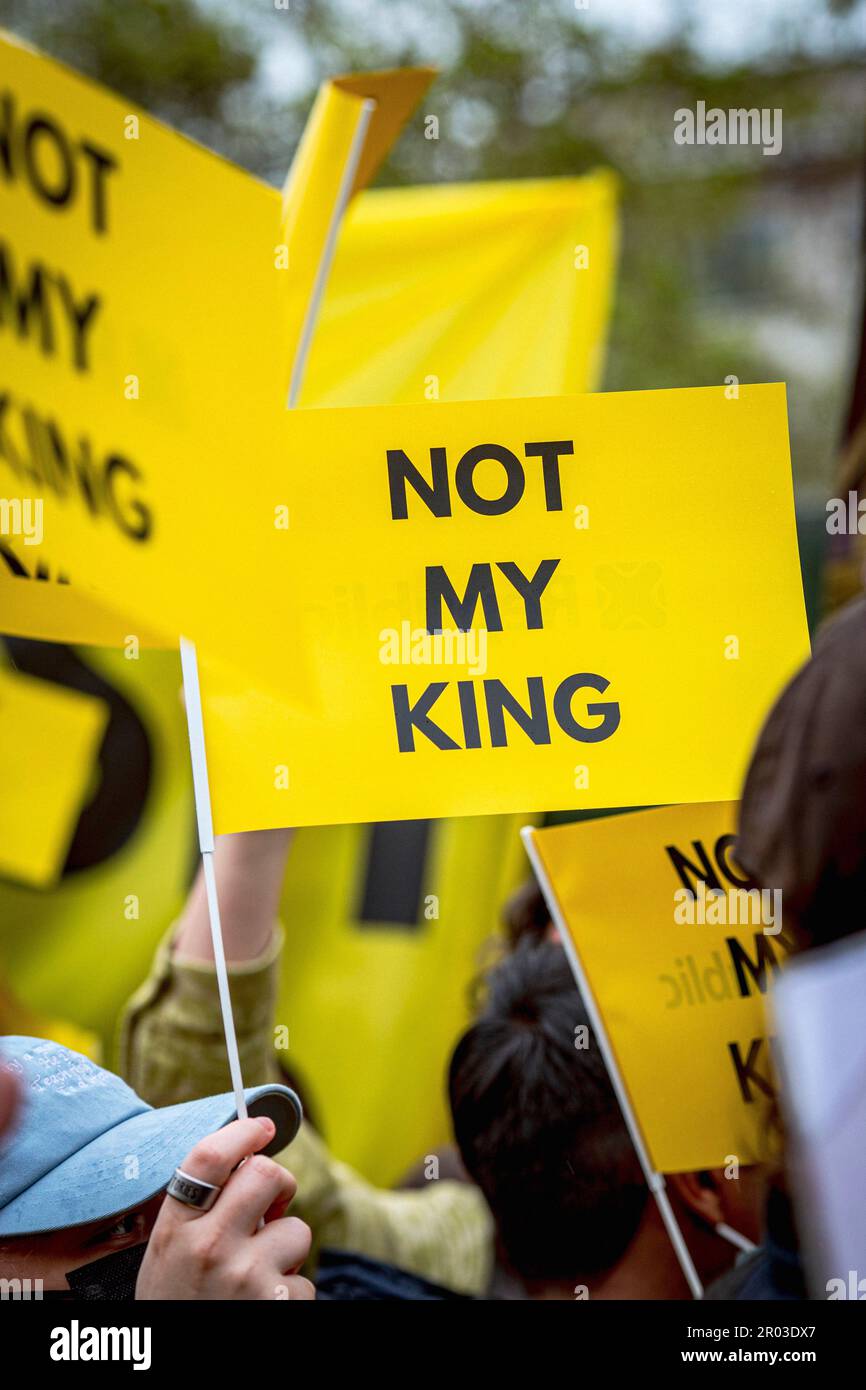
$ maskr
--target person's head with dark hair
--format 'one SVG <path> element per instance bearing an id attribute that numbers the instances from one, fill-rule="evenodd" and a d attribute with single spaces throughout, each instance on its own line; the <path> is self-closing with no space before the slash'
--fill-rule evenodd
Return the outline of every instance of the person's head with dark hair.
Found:
<path id="1" fill-rule="evenodd" d="M 530 878 L 519 886 L 507 900 L 502 910 L 502 925 L 508 948 L 512 950 L 521 942 L 528 939 L 537 943 L 550 938 L 552 933 L 550 914 L 542 892 L 534 878 Z"/>
<path id="2" fill-rule="evenodd" d="M 763 726 L 750 763 L 741 800 L 737 856 L 744 869 L 763 887 L 781 890 L 785 926 L 793 933 L 800 948 L 821 945 L 862 929 L 866 880 L 866 597 L 850 603 L 819 635 L 811 658 L 786 687 Z"/>
<path id="3" fill-rule="evenodd" d="M 636 1234 L 647 1203 L 647 1189 L 602 1060 L 588 1030 L 586 1017 L 563 952 L 557 945 L 524 943 L 490 972 L 487 999 L 479 1018 L 458 1043 L 450 1065 L 449 1092 L 455 1135 L 466 1168 L 483 1191 L 495 1216 L 502 1255 L 508 1267 L 528 1286 L 574 1283 L 581 1275 L 595 1276 L 617 1264 Z"/>
<path id="4" fill-rule="evenodd" d="M 456 1046 L 449 1069 L 449 1096 L 455 1136 L 465 1168 L 483 1192 L 495 1218 L 500 1265 L 532 1297 L 574 1297 L 577 1289 L 594 1298 L 686 1298 L 689 1291 L 645 1180 L 562 946 L 557 943 L 522 940 L 486 977 L 486 995 L 475 1021 Z M 670 1195 L 702 1278 L 713 1278 L 732 1262 L 732 1249 L 713 1232 L 720 1222 L 751 1232 L 750 1212 L 760 1207 L 753 1176 L 747 1169 L 742 1183 L 725 1182 L 720 1170 L 674 1175 L 670 1180 Z"/>

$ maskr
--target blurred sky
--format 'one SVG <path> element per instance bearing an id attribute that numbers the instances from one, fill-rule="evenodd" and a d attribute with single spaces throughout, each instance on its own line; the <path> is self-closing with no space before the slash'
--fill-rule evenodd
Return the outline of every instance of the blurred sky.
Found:
<path id="1" fill-rule="evenodd" d="M 668 39 L 686 21 L 691 27 L 695 45 L 707 61 L 722 64 L 736 63 L 745 57 L 774 52 L 784 45 L 787 35 L 804 32 L 811 51 L 831 51 L 837 47 L 845 47 L 858 32 L 862 41 L 866 27 L 866 13 L 862 6 L 844 20 L 830 14 L 824 0 L 590 0 L 589 14 L 598 25 L 623 34 L 636 43 L 649 44 Z"/>
<path id="2" fill-rule="evenodd" d="M 576 9 L 575 0 L 548 0 L 550 7 L 620 38 L 630 47 L 639 48 L 661 43 L 687 30 L 706 65 L 721 68 L 749 59 L 770 59 L 795 45 L 817 55 L 862 48 L 866 40 L 866 6 L 858 2 L 847 16 L 833 15 L 826 0 L 589 0 L 587 9 Z M 296 99 L 313 85 L 317 77 L 308 53 L 292 22 L 292 10 L 276 12 L 272 0 L 199 0 L 203 9 L 216 10 L 261 32 L 260 79 L 274 97 Z M 397 33 L 412 43 L 418 60 L 425 58 L 447 68 L 457 55 L 457 36 L 436 8 L 417 0 L 338 0 L 340 7 L 371 40 L 379 36 L 386 57 Z M 486 8 L 496 9 L 495 0 L 457 0 L 461 7 L 483 17 Z"/>

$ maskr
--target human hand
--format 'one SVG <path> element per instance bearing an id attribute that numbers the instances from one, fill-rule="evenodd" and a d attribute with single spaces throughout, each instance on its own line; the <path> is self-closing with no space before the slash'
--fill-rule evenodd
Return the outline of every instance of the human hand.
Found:
<path id="1" fill-rule="evenodd" d="M 137 1300 L 279 1299 L 314 1300 L 315 1287 L 297 1272 L 309 1252 L 312 1237 L 308 1226 L 297 1218 L 281 1216 L 296 1193 L 296 1181 L 283 1167 L 258 1152 L 274 1137 L 274 1125 L 266 1116 L 235 1121 L 200 1141 L 180 1165 L 188 1175 L 222 1188 L 213 1207 L 205 1213 L 167 1195 L 153 1229 L 136 1286 Z"/>

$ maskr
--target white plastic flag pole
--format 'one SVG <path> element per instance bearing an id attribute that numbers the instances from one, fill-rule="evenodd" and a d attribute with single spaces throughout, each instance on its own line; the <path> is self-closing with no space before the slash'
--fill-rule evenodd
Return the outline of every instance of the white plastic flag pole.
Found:
<path id="1" fill-rule="evenodd" d="M 180 651 L 198 833 L 222 1019 L 231 1078 L 238 1118 L 247 1118 L 247 1113 L 222 934 L 214 861 L 215 847 L 199 678 L 195 644 L 181 637 Z M 317 317 L 334 254 L 340 223 L 352 191 L 370 120 L 376 105 L 372 99 L 362 102 L 355 132 L 344 169 L 293 364 L 287 407 L 295 407 L 299 395 Z"/>
<path id="2" fill-rule="evenodd" d="M 571 937 L 562 911 L 535 844 L 533 827 L 527 826 L 520 831 L 524 845 L 579 988 L 592 1028 L 648 1186 L 655 1200 L 684 1276 L 695 1299 L 703 1298 L 703 1287 L 666 1192 L 664 1176 L 654 1169 L 626 1089 L 599 1010 L 579 956 Z"/>
<path id="3" fill-rule="evenodd" d="M 226 965 L 213 860 L 215 848 L 199 679 L 195 644 L 181 637 L 180 652 L 192 769 L 194 794 L 199 839 L 220 1003 L 231 1078 L 239 1119 L 247 1118 L 247 1112 Z"/>

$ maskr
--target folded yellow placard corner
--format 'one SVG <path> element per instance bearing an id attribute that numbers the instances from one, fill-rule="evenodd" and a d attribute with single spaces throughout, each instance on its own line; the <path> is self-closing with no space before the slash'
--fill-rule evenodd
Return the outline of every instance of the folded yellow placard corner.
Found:
<path id="1" fill-rule="evenodd" d="M 333 86 L 342 92 L 376 103 L 367 132 L 364 149 L 359 162 L 352 190 L 353 194 L 370 183 L 408 118 L 437 75 L 438 70 L 434 67 L 422 66 L 339 76 L 332 79 Z"/>

